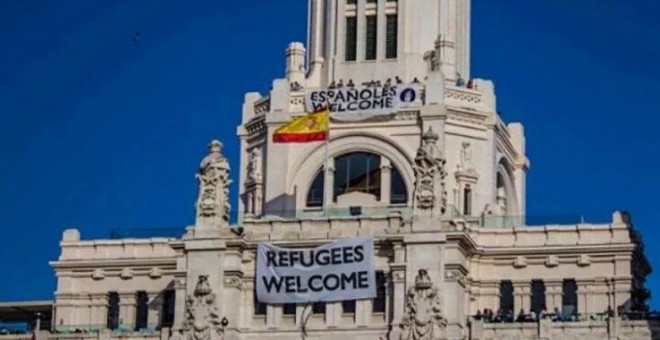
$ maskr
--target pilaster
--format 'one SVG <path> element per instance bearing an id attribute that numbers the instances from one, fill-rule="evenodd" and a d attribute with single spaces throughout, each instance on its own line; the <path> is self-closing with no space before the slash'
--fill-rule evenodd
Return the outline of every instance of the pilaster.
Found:
<path id="1" fill-rule="evenodd" d="M 119 303 L 119 325 L 120 329 L 128 330 L 132 330 L 135 328 L 136 316 L 136 307 L 137 303 L 136 296 L 136 292 L 120 292 L 119 295 L 120 300 Z"/>

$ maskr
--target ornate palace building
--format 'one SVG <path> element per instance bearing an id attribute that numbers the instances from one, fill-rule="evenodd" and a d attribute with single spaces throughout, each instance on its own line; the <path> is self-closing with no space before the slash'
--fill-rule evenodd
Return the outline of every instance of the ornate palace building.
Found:
<path id="1" fill-rule="evenodd" d="M 291 43 L 286 51 L 285 78 L 274 80 L 270 94 L 248 93 L 245 97 L 241 125 L 237 128 L 241 155 L 239 167 L 231 171 L 219 141 L 212 141 L 197 174 L 199 189 L 195 222 L 178 238 L 84 240 L 77 229 L 63 232 L 60 257 L 51 263 L 58 280 L 53 306 L 51 330 L 39 336 L 67 339 L 296 339 L 660 339 L 660 325 L 637 311 L 645 311 L 648 294 L 643 283 L 652 269 L 644 254 L 644 246 L 627 213 L 613 211 L 610 223 L 603 224 L 535 225 L 525 218 L 526 175 L 530 168 L 522 123 L 505 122 L 498 113 L 494 82 L 470 75 L 470 0 L 309 0 L 308 43 Z M 377 292 L 376 299 L 299 305 L 265 305 L 255 299 L 255 250 L 261 241 L 287 248 L 310 248 L 339 239 L 359 236 L 374 237 Z M 359 92 L 354 108 L 359 119 L 331 119 L 328 143 L 281 144 L 272 142 L 275 129 L 305 114 L 310 91 Z M 406 105 L 391 105 L 364 119 L 360 114 L 362 94 L 411 85 L 420 96 L 405 99 Z M 239 204 L 230 204 L 228 193 L 232 178 L 240 182 Z M 231 210 L 239 211 L 238 222 L 230 223 Z"/>

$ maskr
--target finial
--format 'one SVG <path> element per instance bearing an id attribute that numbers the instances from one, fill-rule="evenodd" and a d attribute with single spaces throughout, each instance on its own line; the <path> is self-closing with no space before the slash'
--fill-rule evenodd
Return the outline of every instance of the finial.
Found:
<path id="1" fill-rule="evenodd" d="M 438 140 L 439 139 L 439 135 L 433 131 L 432 127 L 429 127 L 428 131 L 422 137 L 424 141 L 429 141 L 434 142 Z"/>

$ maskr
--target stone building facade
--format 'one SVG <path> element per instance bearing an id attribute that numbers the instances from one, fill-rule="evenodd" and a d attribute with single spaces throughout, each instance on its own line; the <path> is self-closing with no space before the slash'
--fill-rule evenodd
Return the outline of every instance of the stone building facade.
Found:
<path id="1" fill-rule="evenodd" d="M 275 80 L 269 94 L 246 93 L 241 125 L 237 128 L 241 151 L 239 169 L 232 173 L 219 141 L 212 141 L 196 175 L 199 188 L 195 221 L 180 238 L 83 240 L 78 230 L 66 230 L 62 236 L 60 257 L 51 263 L 58 278 L 51 337 L 59 338 L 312 339 L 603 339 L 648 339 L 660 337 L 660 324 L 624 319 L 623 314 L 644 308 L 644 282 L 651 269 L 640 238 L 626 212 L 614 212 L 609 224 L 529 225 L 525 219 L 526 174 L 531 165 L 525 152 L 525 134 L 521 123 L 505 123 L 498 113 L 494 82 L 470 76 L 470 0 L 309 0 L 308 43 L 291 43 L 286 51 L 285 78 Z M 377 299 L 304 305 L 262 305 L 254 298 L 255 253 L 258 242 L 268 242 L 284 247 L 310 248 L 337 239 L 373 235 L 379 288 Z M 415 83 L 424 96 L 413 104 L 367 121 L 332 121 L 328 143 L 278 144 L 271 142 L 276 128 L 305 114 L 305 93 L 315 89 L 388 87 Z M 485 309 L 529 312 L 559 311 L 569 322 L 487 323 L 472 317 Z M 238 222 L 230 222 L 229 184 L 234 173 L 239 183 Z"/>

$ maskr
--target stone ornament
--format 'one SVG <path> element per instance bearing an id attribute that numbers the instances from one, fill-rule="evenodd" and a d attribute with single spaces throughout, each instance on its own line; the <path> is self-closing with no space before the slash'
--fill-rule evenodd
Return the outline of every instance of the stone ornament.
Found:
<path id="1" fill-rule="evenodd" d="M 437 216 L 443 214 L 446 208 L 446 194 L 444 180 L 446 173 L 444 168 L 446 161 L 437 144 L 439 136 L 430 129 L 422 136 L 422 144 L 418 150 L 415 159 L 414 169 L 415 173 L 415 209 L 425 215 Z"/>
<path id="2" fill-rule="evenodd" d="M 199 276 L 194 292 L 186 300 L 186 307 L 184 319 L 181 329 L 170 337 L 170 340 L 220 340 L 224 339 L 225 329 L 229 323 L 226 318 L 220 318 L 217 306 L 216 296 L 213 292 L 208 281 L 208 276 Z"/>
<path id="3" fill-rule="evenodd" d="M 201 161 L 199 172 L 196 176 L 199 183 L 199 194 L 197 202 L 197 218 L 211 218 L 218 217 L 225 222 L 229 221 L 230 208 L 229 197 L 229 186 L 232 182 L 229 178 L 229 162 L 222 154 L 222 150 L 223 146 L 221 142 L 214 140 L 209 144 L 209 154 Z"/>
<path id="4" fill-rule="evenodd" d="M 407 295 L 406 315 L 402 319 L 401 326 L 403 330 L 401 334 L 401 340 L 430 340 L 441 339 L 443 330 L 446 328 L 447 322 L 442 313 L 440 303 L 439 292 L 431 280 L 427 270 L 422 269 L 418 272 L 414 286 L 409 288 Z"/>
<path id="5" fill-rule="evenodd" d="M 255 182 L 261 182 L 262 178 L 262 156 L 260 147 L 254 147 L 250 153 L 250 158 L 248 166 L 248 179 L 249 179 Z"/>
<path id="6" fill-rule="evenodd" d="M 473 171 L 474 169 L 472 159 L 472 151 L 471 144 L 468 142 L 463 142 L 462 144 L 460 156 L 460 161 L 459 170 L 469 171 Z"/>

